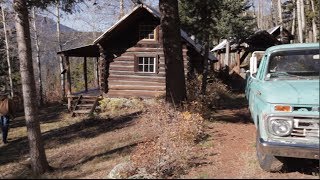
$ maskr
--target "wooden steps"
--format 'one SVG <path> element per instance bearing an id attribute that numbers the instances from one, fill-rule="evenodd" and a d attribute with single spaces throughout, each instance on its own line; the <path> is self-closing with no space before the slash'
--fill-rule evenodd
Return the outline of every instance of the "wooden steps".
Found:
<path id="1" fill-rule="evenodd" d="M 90 110 L 74 110 L 73 113 L 76 114 L 89 114 Z"/>
<path id="2" fill-rule="evenodd" d="M 73 117 L 77 115 L 87 115 L 89 116 L 93 114 L 93 112 L 98 110 L 101 109 L 97 107 L 98 105 L 99 100 L 103 99 L 100 97 L 102 96 L 86 96 L 80 95 L 77 97 L 72 97 L 75 98 L 72 102 L 72 107 L 71 116 Z"/>

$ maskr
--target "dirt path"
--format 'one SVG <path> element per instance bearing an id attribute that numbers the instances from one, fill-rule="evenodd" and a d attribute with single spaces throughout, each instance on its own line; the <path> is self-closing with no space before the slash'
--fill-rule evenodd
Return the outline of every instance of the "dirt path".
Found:
<path id="1" fill-rule="evenodd" d="M 64 113 L 65 109 L 59 109 L 53 107 L 41 112 L 41 126 L 45 143 L 45 147 L 48 160 L 55 171 L 41 176 L 45 178 L 81 178 L 90 179 L 105 178 L 114 166 L 129 159 L 135 147 L 137 142 L 140 142 L 142 137 L 150 137 L 146 134 L 152 134 L 152 129 L 148 132 L 148 125 L 139 120 L 137 113 L 128 114 L 114 118 L 102 118 L 94 119 L 70 118 L 70 114 Z M 320 177 L 311 174 L 315 171 L 313 166 L 307 165 L 300 161 L 296 163 L 298 166 L 294 168 L 290 168 L 278 173 L 268 173 L 260 169 L 256 156 L 255 149 L 255 128 L 253 123 L 251 122 L 248 110 L 244 106 L 233 109 L 217 110 L 212 121 L 205 121 L 205 132 L 208 136 L 198 144 L 197 153 L 198 157 L 195 161 L 193 167 L 187 171 L 187 173 L 180 178 L 191 178 L 195 179 L 204 178 L 279 178 L 316 179 Z M 27 149 L 28 144 L 26 134 L 25 120 L 21 117 L 12 122 L 10 131 L 9 144 L 5 145 L 0 144 L 0 178 L 30 178 L 31 173 Z"/>
<path id="2" fill-rule="evenodd" d="M 222 110 L 217 112 L 216 119 L 214 122 L 207 122 L 206 127 L 206 131 L 209 135 L 208 139 L 200 145 L 204 146 L 202 154 L 207 156 L 207 158 L 203 164 L 190 170 L 190 172 L 182 178 L 259 178 L 288 178 L 292 179 L 297 178 L 299 179 L 304 178 L 320 178 L 312 173 L 314 171 L 315 166 L 308 166 L 303 164 L 303 161 L 297 161 L 297 166 L 291 168 L 278 173 L 269 173 L 260 169 L 255 153 L 255 128 L 253 123 L 251 122 L 247 108 L 240 108 L 242 109 L 228 110 Z"/>

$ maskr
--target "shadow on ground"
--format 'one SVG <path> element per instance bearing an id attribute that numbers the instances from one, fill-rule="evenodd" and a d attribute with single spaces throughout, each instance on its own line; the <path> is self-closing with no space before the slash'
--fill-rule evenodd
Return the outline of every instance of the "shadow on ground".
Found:
<path id="1" fill-rule="evenodd" d="M 41 124 L 46 123 L 50 123 L 54 122 L 59 121 L 59 115 L 63 112 L 67 112 L 66 107 L 64 106 L 59 105 L 55 105 L 55 106 L 48 107 L 40 109 L 39 112 L 39 116 L 40 122 Z M 16 117 L 12 120 L 10 122 L 10 128 L 15 128 L 27 126 L 26 125 L 24 114 L 23 112 L 19 112 L 15 115 Z"/>
<path id="2" fill-rule="evenodd" d="M 56 170 L 63 170 L 63 171 L 67 170 L 71 170 L 78 165 L 84 164 L 93 160 L 96 158 L 107 156 L 109 158 L 104 158 L 104 160 L 105 160 L 109 159 L 112 154 L 118 153 L 129 154 L 133 149 L 135 147 L 140 143 L 137 142 L 135 143 L 134 143 L 113 149 L 96 155 L 87 157 L 76 164 L 61 168 L 56 168 Z"/>
<path id="3" fill-rule="evenodd" d="M 212 122 L 219 122 L 234 123 L 249 124 L 253 124 L 253 122 L 251 118 L 249 110 L 246 108 L 240 108 L 242 109 L 230 110 L 219 110 L 213 113 L 209 121 Z"/>
<path id="4" fill-rule="evenodd" d="M 75 164 L 63 167 L 50 167 L 50 169 L 46 174 L 39 176 L 33 175 L 32 172 L 31 167 L 29 163 L 25 163 L 23 169 L 16 172 L 13 176 L 7 178 L 14 179 L 43 179 L 62 178 L 60 177 L 52 177 L 52 173 L 51 177 L 47 178 L 49 172 L 50 175 L 50 173 L 70 171 L 74 170 L 77 167 L 93 160 L 100 157 L 103 157 L 103 160 L 106 161 L 114 157 L 112 156 L 115 155 L 124 155 L 124 156 L 131 153 L 134 147 L 135 147 L 140 143 L 136 142 L 131 144 L 125 145 L 99 154 L 91 156 L 87 156 L 86 158 Z M 84 177 L 80 175 L 75 177 L 70 177 L 73 178 L 82 178 Z M 65 177 L 63 178 L 67 178 L 69 177 Z"/>
<path id="5" fill-rule="evenodd" d="M 120 155 L 126 155 L 132 152 L 133 148 L 139 144 L 138 142 L 130 144 L 124 146 L 109 150 L 105 152 L 91 156 L 89 156 L 79 162 L 78 163 L 63 167 L 50 167 L 49 174 L 51 173 L 58 172 L 70 171 L 74 170 L 77 166 L 82 165 L 95 159 L 100 157 L 104 157 L 103 160 L 107 160 L 114 157 L 112 156 L 115 154 Z M 12 174 L 16 174 L 11 177 L 8 178 L 12 179 L 39 179 L 47 179 L 46 174 L 40 176 L 36 176 L 32 174 L 32 172 L 30 164 L 26 163 L 24 168 L 21 173 L 20 171 Z M 72 177 L 73 178 L 83 178 L 83 176 L 79 175 L 80 176 Z M 49 179 L 56 178 L 62 178 L 60 177 L 49 177 Z"/>
<path id="6" fill-rule="evenodd" d="M 313 175 L 320 177 L 320 175 L 319 160 L 315 160 L 296 158 L 288 158 L 284 161 L 286 162 L 286 166 L 281 170 L 282 173 L 297 172 L 304 174 Z"/>
<path id="7" fill-rule="evenodd" d="M 142 112 L 138 112 L 130 114 L 111 119 L 95 118 L 90 118 L 66 127 L 64 127 L 46 132 L 41 135 L 43 139 L 45 144 L 45 149 L 53 148 L 53 147 L 62 145 L 73 141 L 77 139 L 82 139 L 95 137 L 103 133 L 130 126 L 134 123 L 134 119 Z M 9 142 L 7 145 L 0 147 L 0 164 L 2 165 L 6 164 L 10 162 L 17 161 L 28 153 L 29 146 L 27 137 L 25 137 Z M 54 121 L 53 119 L 48 121 Z"/>

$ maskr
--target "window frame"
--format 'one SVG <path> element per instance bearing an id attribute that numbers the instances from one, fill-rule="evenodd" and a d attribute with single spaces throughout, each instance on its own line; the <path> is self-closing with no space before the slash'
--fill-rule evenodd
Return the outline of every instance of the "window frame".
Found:
<path id="1" fill-rule="evenodd" d="M 134 61 L 134 72 L 138 74 L 158 74 L 159 72 L 159 56 L 155 54 L 136 54 L 134 59 L 135 63 Z M 149 72 L 139 71 L 139 67 L 140 63 L 139 62 L 140 58 L 153 58 L 154 60 L 153 67 L 154 65 L 154 70 L 153 72 Z M 144 65 L 144 60 L 146 59 L 143 59 L 143 63 Z M 144 71 L 144 67 L 143 65 L 143 69 Z"/>
<path id="2" fill-rule="evenodd" d="M 138 33 L 138 38 L 142 41 L 157 41 L 158 37 L 158 27 L 157 25 L 149 24 L 139 24 Z M 149 37 L 151 33 L 148 34 L 148 38 L 142 38 L 141 33 L 142 29 L 141 31 L 142 26 L 153 26 L 151 27 L 155 26 L 155 28 L 153 30 L 153 37 L 154 35 L 153 39 L 149 39 Z"/>

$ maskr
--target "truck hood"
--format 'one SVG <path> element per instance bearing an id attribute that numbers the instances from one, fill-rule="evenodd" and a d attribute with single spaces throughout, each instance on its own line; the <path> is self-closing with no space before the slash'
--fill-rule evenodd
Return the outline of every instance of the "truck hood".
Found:
<path id="1" fill-rule="evenodd" d="M 261 95 L 266 101 L 270 103 L 289 104 L 319 104 L 319 80 L 286 80 L 283 80 L 279 81 L 268 81 L 265 87 L 266 88 L 261 89 Z"/>

